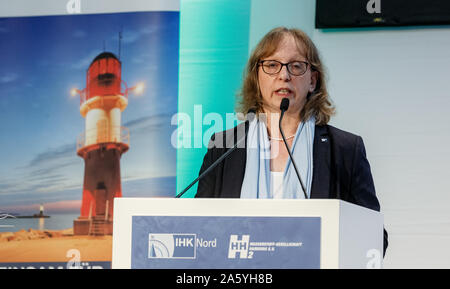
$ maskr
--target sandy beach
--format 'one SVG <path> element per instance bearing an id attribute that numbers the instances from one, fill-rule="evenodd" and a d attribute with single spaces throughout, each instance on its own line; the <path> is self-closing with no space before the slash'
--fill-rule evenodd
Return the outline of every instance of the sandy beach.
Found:
<path id="1" fill-rule="evenodd" d="M 106 261 L 110 262 L 112 258 L 112 236 L 73 236 L 73 231 L 70 229 L 59 231 L 40 231 L 31 229 L 26 231 L 24 230 L 14 233 L 0 233 L 0 263 L 44 262 L 67 262 L 74 258 L 73 251 L 78 249 L 80 261 Z"/>

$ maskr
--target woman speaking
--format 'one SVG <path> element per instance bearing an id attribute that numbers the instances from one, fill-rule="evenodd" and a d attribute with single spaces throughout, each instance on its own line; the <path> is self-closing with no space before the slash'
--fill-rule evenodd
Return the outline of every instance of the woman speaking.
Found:
<path id="1" fill-rule="evenodd" d="M 196 197 L 217 198 L 283 198 L 290 199 L 313 198 L 336 198 L 378 211 L 380 207 L 375 191 L 374 184 L 364 145 L 361 137 L 341 130 L 327 124 L 334 111 L 327 92 L 324 71 L 317 48 L 308 36 L 300 30 L 281 27 L 274 29 L 264 36 L 254 50 L 248 61 L 238 111 L 245 113 L 252 111 L 256 116 L 232 129 L 213 135 L 200 170 L 200 174 L 230 149 L 230 143 L 234 144 L 243 136 L 243 145 L 234 150 L 210 172 L 199 181 Z M 385 230 L 384 235 L 384 250 L 387 246 L 387 234 Z"/>

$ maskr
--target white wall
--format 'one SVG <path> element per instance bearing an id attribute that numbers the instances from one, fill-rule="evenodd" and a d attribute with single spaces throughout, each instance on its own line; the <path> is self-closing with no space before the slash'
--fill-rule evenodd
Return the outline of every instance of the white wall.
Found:
<path id="1" fill-rule="evenodd" d="M 271 1 L 253 0 L 250 31 L 259 37 L 272 28 L 280 25 L 295 26 L 295 22 L 310 35 L 322 54 L 322 59 L 328 69 L 330 94 L 337 108 L 337 115 L 332 119 L 331 124 L 362 136 L 365 142 L 368 158 L 371 164 L 377 192 L 385 218 L 385 226 L 389 233 L 389 246 L 384 265 L 385 268 L 450 268 L 450 166 L 450 114 L 446 113 L 450 105 L 450 27 L 420 27 L 377 29 L 351 29 L 326 31 L 314 29 L 314 17 L 292 17 L 276 21 L 272 27 L 267 22 L 267 18 L 261 17 L 264 13 L 292 15 L 292 11 L 315 13 L 313 0 L 299 1 Z M 250 44 L 255 45 L 259 39 L 251 35 Z"/>

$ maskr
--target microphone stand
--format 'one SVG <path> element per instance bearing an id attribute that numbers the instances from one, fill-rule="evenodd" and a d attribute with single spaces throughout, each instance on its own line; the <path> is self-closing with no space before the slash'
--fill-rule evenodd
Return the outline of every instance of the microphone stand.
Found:
<path id="1" fill-rule="evenodd" d="M 289 147 L 288 145 L 281 125 L 283 117 L 285 112 L 288 109 L 289 105 L 289 99 L 287 98 L 283 98 L 280 107 L 281 113 L 279 121 L 279 129 L 282 136 L 282 138 L 287 150 L 297 176 L 304 194 L 305 199 L 308 199 L 308 196 L 307 196 L 305 187 L 302 181 L 300 176 L 295 162 Z"/>

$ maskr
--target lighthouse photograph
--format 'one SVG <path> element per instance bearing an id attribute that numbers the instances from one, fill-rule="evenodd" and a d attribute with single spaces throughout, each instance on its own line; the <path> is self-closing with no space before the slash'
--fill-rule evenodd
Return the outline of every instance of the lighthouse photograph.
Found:
<path id="1" fill-rule="evenodd" d="M 173 197 L 176 190 L 176 150 L 171 143 L 172 127 L 171 119 L 177 113 L 179 50 L 179 12 L 152 11 L 103 14 L 0 18 L 0 131 L 1 135 L 0 166 L 0 264 L 64 264 L 76 256 L 90 266 L 110 267 L 114 212 L 114 199 L 130 197 Z"/>

